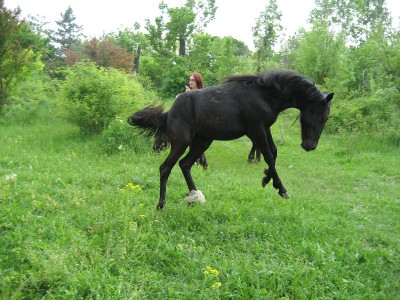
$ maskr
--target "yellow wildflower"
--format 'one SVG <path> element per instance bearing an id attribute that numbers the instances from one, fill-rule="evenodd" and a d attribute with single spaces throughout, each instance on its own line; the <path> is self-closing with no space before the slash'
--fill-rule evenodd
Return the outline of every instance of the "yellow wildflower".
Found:
<path id="1" fill-rule="evenodd" d="M 212 286 L 211 284 L 211 288 L 217 288 L 221 287 L 222 283 L 218 281 L 219 282 L 215 282 Z"/>
<path id="2" fill-rule="evenodd" d="M 203 273 L 206 275 L 210 275 L 219 276 L 220 274 L 220 272 L 218 270 L 214 269 L 209 266 L 207 266 L 205 271 Z"/>
<path id="3" fill-rule="evenodd" d="M 119 189 L 120 192 L 123 192 L 131 190 L 131 191 L 136 192 L 140 192 L 141 190 L 140 186 L 139 185 L 135 185 L 132 183 L 128 183 L 128 185 L 127 183 L 123 189 Z"/>

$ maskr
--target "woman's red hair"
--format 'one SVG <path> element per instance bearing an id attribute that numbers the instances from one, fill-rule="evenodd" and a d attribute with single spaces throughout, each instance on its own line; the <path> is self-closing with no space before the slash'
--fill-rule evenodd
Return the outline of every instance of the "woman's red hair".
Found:
<path id="1" fill-rule="evenodd" d="M 197 72 L 190 75 L 195 79 L 196 84 L 198 89 L 200 89 L 204 88 L 204 82 L 201 74 Z"/>

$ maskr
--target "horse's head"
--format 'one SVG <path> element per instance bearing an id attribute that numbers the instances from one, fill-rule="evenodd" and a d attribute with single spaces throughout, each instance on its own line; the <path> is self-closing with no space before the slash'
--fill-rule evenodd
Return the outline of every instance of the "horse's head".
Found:
<path id="1" fill-rule="evenodd" d="M 331 103 L 334 93 L 326 94 L 328 93 L 322 93 L 323 97 L 320 101 L 312 103 L 307 107 L 303 108 L 300 113 L 300 118 L 302 137 L 302 141 L 301 145 L 304 150 L 309 151 L 313 150 L 317 147 L 320 136 L 329 116 Z"/>

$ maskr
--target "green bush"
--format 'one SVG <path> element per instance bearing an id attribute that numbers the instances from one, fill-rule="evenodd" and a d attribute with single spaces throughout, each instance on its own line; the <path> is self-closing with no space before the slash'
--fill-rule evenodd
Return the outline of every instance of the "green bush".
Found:
<path id="1" fill-rule="evenodd" d="M 331 132 L 340 133 L 348 132 L 353 133 L 362 132 L 376 135 L 387 139 L 396 144 L 400 142 L 400 122 L 398 117 L 400 110 L 400 92 L 395 88 L 378 89 L 374 94 L 370 96 L 358 97 L 351 100 L 344 101 L 340 101 L 334 104 L 328 125 L 327 130 Z"/>
<path id="2" fill-rule="evenodd" d="M 51 79 L 43 73 L 34 72 L 31 76 L 15 85 L 10 94 L 10 96 L 4 108 L 4 112 L 0 121 L 5 124 L 31 124 L 38 119 L 42 119 L 44 121 L 50 121 L 53 117 L 57 117 L 55 107 L 56 109 L 56 103 L 54 100 L 59 89 L 59 82 Z"/>
<path id="3" fill-rule="evenodd" d="M 128 124 L 125 119 L 120 118 L 116 118 L 110 122 L 108 126 L 104 129 L 100 135 L 100 148 L 108 154 L 114 154 L 127 151 L 133 151 L 136 153 L 142 153 L 151 152 L 152 146 L 152 140 L 149 138 L 143 137 L 139 132 L 135 131 L 133 127 Z"/>
<path id="4" fill-rule="evenodd" d="M 78 126 L 83 134 L 88 135 L 100 134 L 108 125 L 113 120 L 118 116 L 125 118 L 134 111 L 143 107 L 145 102 L 155 102 L 154 94 L 144 90 L 142 86 L 133 75 L 128 75 L 116 69 L 107 69 L 99 67 L 92 63 L 79 63 L 67 70 L 66 80 L 62 87 L 60 96 L 68 121 Z"/>

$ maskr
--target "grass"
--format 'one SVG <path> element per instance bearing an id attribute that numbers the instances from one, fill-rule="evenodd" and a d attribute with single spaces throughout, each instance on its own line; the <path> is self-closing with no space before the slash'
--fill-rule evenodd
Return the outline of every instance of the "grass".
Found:
<path id="1" fill-rule="evenodd" d="M 353 138 L 357 146 L 348 150 L 346 136 L 323 135 L 317 151 L 306 153 L 299 147 L 300 139 L 298 126 L 286 129 L 293 119 L 284 118 L 273 128 L 278 141 L 281 129 L 285 128 L 284 143 L 278 146 L 278 172 L 292 198 L 284 201 L 270 185 L 264 189 L 260 186 L 264 164 L 247 164 L 246 159 L 251 143 L 245 138 L 230 142 L 215 142 L 206 153 L 210 168 L 206 171 L 194 166 L 193 174 L 196 184 L 206 197 L 207 204 L 190 207 L 183 200 L 187 189 L 178 166 L 173 170 L 168 183 L 166 209 L 161 212 L 155 209 L 158 199 L 158 168 L 167 154 L 123 152 L 109 157 L 100 151 L 96 140 L 81 139 L 76 128 L 58 121 L 51 125 L 37 124 L 26 126 L 2 126 L 0 133 L 0 275 L 0 299 L 300 299 L 395 299 L 400 293 L 399 193 L 400 173 L 398 166 L 398 149 L 369 139 Z"/>

